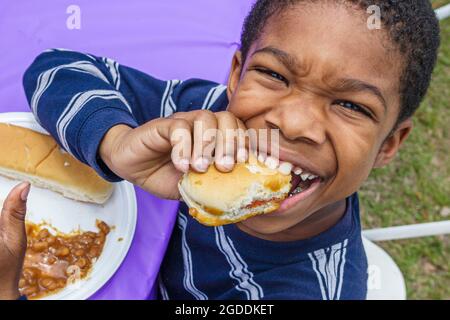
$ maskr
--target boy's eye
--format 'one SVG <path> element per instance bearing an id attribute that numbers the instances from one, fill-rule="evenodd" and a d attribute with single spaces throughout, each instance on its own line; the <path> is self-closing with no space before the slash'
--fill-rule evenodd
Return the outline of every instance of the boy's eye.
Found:
<path id="1" fill-rule="evenodd" d="M 358 112 L 370 118 L 372 118 L 372 114 L 365 108 L 361 106 L 350 101 L 340 100 L 339 100 L 334 103 L 346 109 L 356 112 Z"/>
<path id="2" fill-rule="evenodd" d="M 261 73 L 268 75 L 273 78 L 286 84 L 287 86 L 288 84 L 288 80 L 284 77 L 278 73 L 269 69 L 259 68 L 255 68 L 255 70 Z"/>

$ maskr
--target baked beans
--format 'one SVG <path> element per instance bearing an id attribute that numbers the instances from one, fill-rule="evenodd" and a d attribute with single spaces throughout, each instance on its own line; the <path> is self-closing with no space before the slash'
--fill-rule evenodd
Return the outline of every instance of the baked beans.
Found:
<path id="1" fill-rule="evenodd" d="M 96 225 L 99 230 L 98 232 L 82 232 L 80 231 L 69 234 L 64 234 L 49 226 L 44 224 L 36 224 L 29 222 L 26 223 L 27 240 L 27 247 L 25 259 L 21 277 L 19 283 L 19 289 L 22 295 L 26 296 L 30 299 L 34 299 L 55 293 L 62 289 L 68 285 L 86 277 L 91 270 L 93 265 L 102 252 L 107 235 L 110 231 L 110 227 L 105 222 L 97 220 Z M 49 227 L 56 231 L 52 234 L 48 229 Z"/>

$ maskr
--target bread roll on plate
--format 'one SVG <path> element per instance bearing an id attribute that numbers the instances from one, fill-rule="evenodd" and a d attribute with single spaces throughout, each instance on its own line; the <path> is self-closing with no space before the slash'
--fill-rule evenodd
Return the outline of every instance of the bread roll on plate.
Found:
<path id="1" fill-rule="evenodd" d="M 277 170 L 268 168 L 265 164 L 258 161 L 254 156 L 250 156 L 247 163 L 237 163 L 232 171 L 228 173 L 224 173 L 217 170 L 212 164 L 205 173 L 199 173 L 192 171 L 184 174 L 178 185 L 181 196 L 189 208 L 189 214 L 203 224 L 209 226 L 217 226 L 241 221 L 256 215 L 272 212 L 279 208 L 280 203 L 287 197 L 291 187 L 291 174 L 284 174 Z"/>
<path id="2" fill-rule="evenodd" d="M 107 201 L 113 192 L 113 185 L 102 178 L 90 167 L 82 163 L 69 154 L 60 149 L 57 143 L 51 136 L 39 133 L 30 129 L 5 123 L 0 123 L 0 175 L 13 179 L 29 181 L 32 185 L 57 192 L 68 198 L 80 201 L 101 204 Z"/>

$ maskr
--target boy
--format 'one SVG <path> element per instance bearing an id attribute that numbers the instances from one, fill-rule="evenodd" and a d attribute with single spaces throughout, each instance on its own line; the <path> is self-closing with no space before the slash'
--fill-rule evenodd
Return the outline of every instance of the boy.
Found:
<path id="1" fill-rule="evenodd" d="M 279 158 L 320 178 L 320 184 L 311 192 L 294 196 L 285 201 L 277 212 L 254 217 L 238 224 L 212 228 L 202 226 L 189 216 L 186 205 L 180 204 L 178 223 L 173 232 L 160 274 L 160 294 L 164 299 L 362 299 L 366 297 L 367 264 L 361 237 L 357 191 L 372 169 L 389 163 L 412 128 L 411 117 L 427 90 L 439 45 L 438 22 L 427 0 L 399 1 L 378 0 L 364 1 L 258 0 L 244 23 L 242 35 L 242 48 L 234 55 L 227 87 L 199 79 L 164 82 L 110 60 L 70 51 L 52 50 L 43 53 L 33 63 L 24 75 L 25 91 L 35 117 L 55 138 L 64 149 L 91 166 L 108 181 L 127 180 L 162 198 L 178 199 L 177 181 L 190 168 L 202 172 L 212 163 L 221 171 L 231 171 L 237 154 L 227 154 L 227 146 L 236 142 L 217 134 L 215 152 L 204 152 L 205 141 L 199 138 L 207 129 L 280 129 Z M 381 13 L 381 29 L 368 29 L 366 9 L 371 5 L 378 5 Z M 193 150 L 189 157 L 177 159 L 171 151 L 180 146 Z M 173 133 L 182 128 L 193 134 L 177 139 Z M 201 122 L 203 130 L 194 129 L 194 122 Z"/>

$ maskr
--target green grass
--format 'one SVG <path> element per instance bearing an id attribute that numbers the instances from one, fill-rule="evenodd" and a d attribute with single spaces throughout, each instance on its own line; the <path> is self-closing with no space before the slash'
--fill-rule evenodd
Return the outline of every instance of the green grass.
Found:
<path id="1" fill-rule="evenodd" d="M 433 77 L 432 83 L 426 98 L 414 117 L 414 129 L 396 159 L 388 167 L 374 170 L 360 192 L 363 224 L 365 228 L 383 227 L 450 219 L 445 212 L 450 209 L 450 158 L 448 154 L 450 148 L 450 18 L 441 22 L 441 45 L 438 62 Z M 378 242 L 393 258 L 405 277 L 409 299 L 450 299 L 450 236 L 440 236 L 397 241 Z M 449 0 L 432 1 L 434 8 L 449 3 Z"/>
<path id="2" fill-rule="evenodd" d="M 431 1 L 434 8 L 438 8 L 442 6 L 450 3 L 450 1 L 448 0 L 435 0 Z"/>

